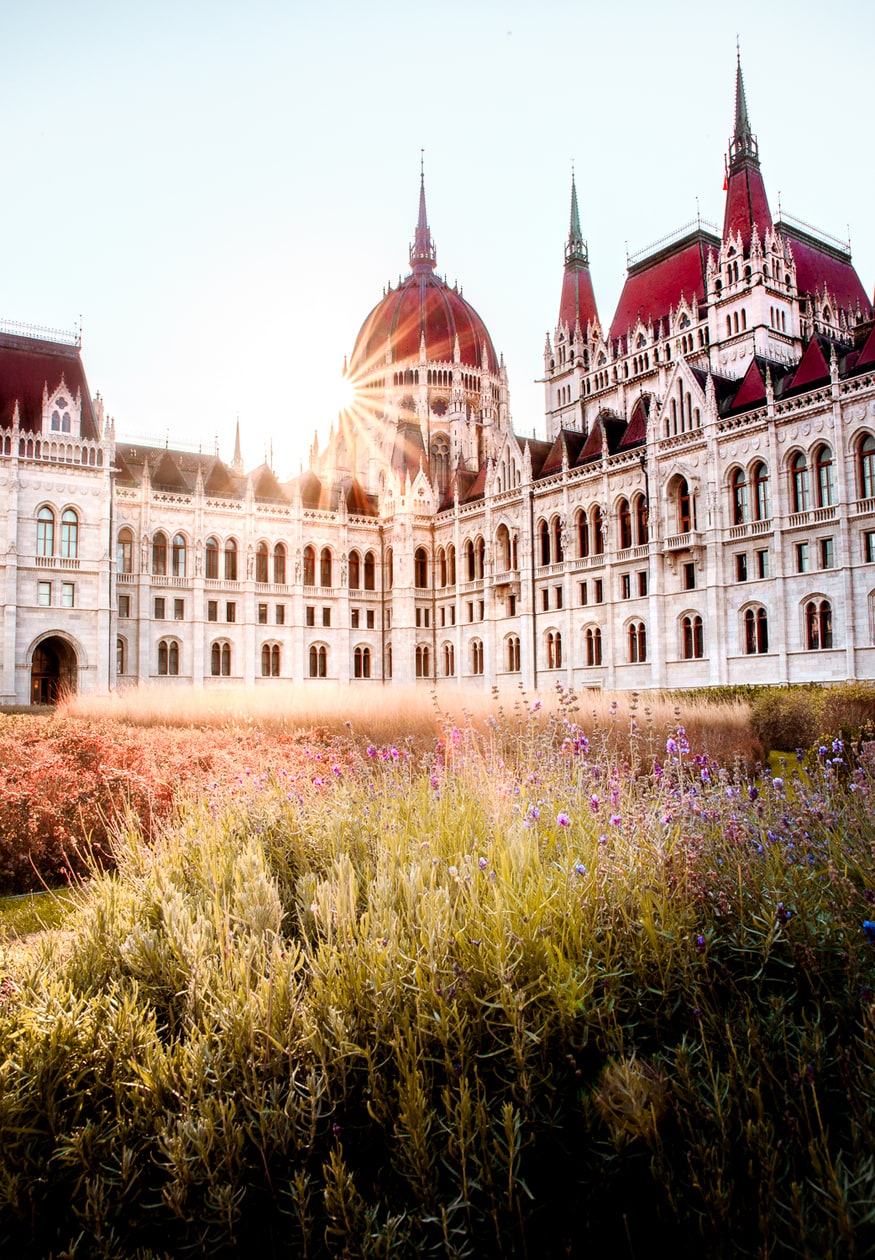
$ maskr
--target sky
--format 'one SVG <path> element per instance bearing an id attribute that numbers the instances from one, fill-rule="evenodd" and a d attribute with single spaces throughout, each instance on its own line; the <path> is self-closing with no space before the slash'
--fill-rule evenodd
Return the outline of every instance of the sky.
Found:
<path id="1" fill-rule="evenodd" d="M 0 198 L 0 319 L 69 330 L 82 324 L 84 364 L 92 392 L 100 391 L 120 438 L 219 451 L 230 460 L 238 417 L 248 469 L 271 457 L 281 479 L 298 474 L 315 434 L 323 444 L 338 410 L 343 359 L 387 282 L 406 274 L 418 207 L 420 153 L 423 149 L 428 213 L 440 273 L 462 285 L 508 365 L 513 425 L 520 434 L 543 433 L 543 343 L 558 314 L 573 162 L 599 313 L 609 323 L 623 283 L 627 256 L 697 216 L 722 224 L 724 156 L 734 117 L 736 38 L 740 43 L 749 110 L 773 215 L 779 207 L 850 243 L 866 291 L 875 290 L 875 167 L 869 147 L 875 19 L 868 0 L 705 6 L 672 0 L 595 5 L 591 0 L 445 0 L 439 5 L 343 0 L 171 0 L 77 0 L 0 4 L 3 194 Z"/>

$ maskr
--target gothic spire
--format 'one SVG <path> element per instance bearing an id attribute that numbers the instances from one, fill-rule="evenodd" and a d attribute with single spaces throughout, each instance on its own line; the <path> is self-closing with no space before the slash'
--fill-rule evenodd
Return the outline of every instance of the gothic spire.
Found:
<path id="1" fill-rule="evenodd" d="M 566 266 L 571 264 L 588 265 L 588 256 L 586 244 L 582 237 L 579 214 L 575 180 L 573 172 L 572 175 L 570 224 L 568 240 L 565 249 L 565 258 Z"/>
<path id="2" fill-rule="evenodd" d="M 427 219 L 424 183 L 424 160 L 421 156 L 419 211 L 415 239 L 410 251 L 410 262 L 413 273 L 420 274 L 435 270 L 436 263 L 436 250 L 431 238 L 430 230 Z"/>
<path id="3" fill-rule="evenodd" d="M 749 119 L 739 50 L 737 50 L 735 119 L 734 135 L 730 142 L 729 154 L 730 158 L 730 170 L 736 169 L 745 159 L 758 167 L 759 163 L 757 139 L 752 132 Z"/>

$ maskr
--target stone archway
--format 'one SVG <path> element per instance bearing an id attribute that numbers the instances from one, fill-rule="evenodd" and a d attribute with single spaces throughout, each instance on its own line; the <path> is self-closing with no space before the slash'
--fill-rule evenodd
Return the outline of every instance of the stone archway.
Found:
<path id="1" fill-rule="evenodd" d="M 31 667 L 31 705 L 49 705 L 57 703 L 63 695 L 75 692 L 77 685 L 77 660 L 75 651 L 68 641 L 54 634 L 40 641 L 33 651 Z"/>

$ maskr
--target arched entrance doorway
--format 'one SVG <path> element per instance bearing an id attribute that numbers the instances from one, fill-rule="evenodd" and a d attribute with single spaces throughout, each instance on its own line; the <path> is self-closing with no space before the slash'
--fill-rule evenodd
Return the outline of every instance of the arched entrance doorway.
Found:
<path id="1" fill-rule="evenodd" d="M 77 676 L 77 665 L 75 652 L 68 642 L 57 636 L 52 636 L 40 642 L 34 650 L 32 660 L 31 687 L 31 705 L 54 705 L 62 695 L 76 690 Z"/>

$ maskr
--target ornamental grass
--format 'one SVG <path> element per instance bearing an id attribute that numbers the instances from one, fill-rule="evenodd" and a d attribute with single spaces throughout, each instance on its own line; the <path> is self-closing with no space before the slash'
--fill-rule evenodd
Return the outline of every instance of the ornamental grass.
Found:
<path id="1" fill-rule="evenodd" d="M 0 1239 L 14 1256 L 566 1256 L 570 1254 L 859 1257 L 875 1251 L 875 948 L 871 746 L 852 754 L 837 738 L 807 761 L 752 779 L 742 761 L 724 764 L 691 746 L 686 728 L 659 731 L 642 711 L 608 713 L 587 733 L 575 697 L 562 692 L 550 710 L 520 699 L 481 724 L 444 717 L 433 745 L 339 740 L 303 773 L 253 770 L 233 793 L 216 783 L 159 826 L 150 843 L 133 822 L 114 838 L 114 866 L 80 887 L 60 938 L 46 931 L 0 975 Z"/>

